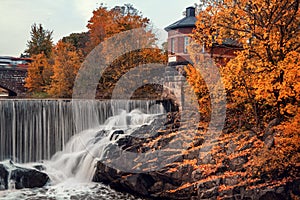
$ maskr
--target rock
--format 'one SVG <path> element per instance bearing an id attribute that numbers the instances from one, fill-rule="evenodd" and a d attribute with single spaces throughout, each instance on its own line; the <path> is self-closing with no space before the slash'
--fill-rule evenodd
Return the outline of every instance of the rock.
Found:
<path id="1" fill-rule="evenodd" d="M 274 192 L 268 191 L 270 192 L 268 192 L 260 197 L 259 200 L 284 200 L 285 198 L 280 194 L 278 194 Z"/>
<path id="2" fill-rule="evenodd" d="M 110 137 L 110 141 L 115 140 L 117 140 L 119 136 L 119 135 L 123 135 L 124 133 L 124 131 L 122 130 L 117 130 L 113 132 Z"/>
<path id="3" fill-rule="evenodd" d="M 108 131 L 104 130 L 101 130 L 96 134 L 94 144 L 95 144 L 101 140 L 102 138 L 108 134 Z"/>
<path id="4" fill-rule="evenodd" d="M 240 177 L 237 175 L 233 176 L 224 178 L 224 180 L 223 181 L 225 185 L 232 186 L 238 184 L 239 182 Z"/>
<path id="5" fill-rule="evenodd" d="M 125 173 L 112 168 L 107 166 L 100 162 L 97 165 L 97 172 L 94 176 L 92 181 L 98 182 L 102 182 L 109 185 L 111 187 L 120 191 L 125 191 L 125 192 L 137 194 L 145 196 L 149 195 L 150 188 L 156 183 L 153 176 L 149 174 L 143 173 Z"/>
<path id="6" fill-rule="evenodd" d="M 213 159 L 213 155 L 210 153 L 205 153 L 205 155 L 202 160 L 201 160 L 203 164 L 215 164 L 215 160 Z"/>
<path id="7" fill-rule="evenodd" d="M 202 146 L 204 139 L 198 137 L 187 146 L 187 151 L 183 153 L 178 147 L 184 144 L 181 139 L 174 137 L 174 132 L 178 131 L 178 126 L 184 123 L 181 119 L 178 113 L 169 113 L 167 117 L 154 119 L 151 124 L 143 126 L 137 129 L 130 135 L 125 135 L 121 132 L 115 132 L 111 137 L 115 142 L 107 146 L 102 162 L 98 162 L 93 181 L 106 183 L 114 189 L 140 195 L 147 198 L 170 199 L 244 199 L 248 200 L 253 199 L 279 199 L 283 196 L 289 198 L 291 194 L 299 195 L 299 184 L 286 185 L 282 184 L 277 186 L 255 187 L 263 182 L 265 174 L 261 174 L 259 181 L 247 183 L 247 176 L 245 176 L 251 151 L 255 148 L 254 143 L 258 138 L 257 133 L 250 131 L 245 131 L 240 134 L 230 136 L 230 139 L 224 141 L 216 139 L 211 141 L 211 145 L 206 145 Z M 273 144 L 274 138 L 271 130 L 273 125 L 271 123 L 267 138 L 263 136 L 265 144 L 270 148 Z M 133 153 L 138 156 L 131 159 L 126 157 L 128 152 Z M 111 165 L 115 159 L 119 159 L 117 165 Z M 241 145 L 238 140 L 248 141 Z M 116 166 L 117 170 L 113 168 L 109 166 Z M 152 153 L 156 152 L 160 149 L 159 153 Z M 134 172 L 129 170 L 134 168 Z M 217 148 L 213 148 L 216 144 Z M 122 152 L 118 151 L 122 148 Z"/>
<path id="8" fill-rule="evenodd" d="M 156 193 L 161 192 L 164 187 L 164 185 L 162 181 L 157 181 L 159 182 L 155 182 L 153 186 L 151 187 L 149 191 L 153 193 Z"/>
<path id="9" fill-rule="evenodd" d="M 195 169 L 192 173 L 192 180 L 196 182 L 196 181 L 201 180 L 204 176 L 202 170 L 198 169 L 196 171 Z"/>
<path id="10" fill-rule="evenodd" d="M 155 181 L 152 176 L 145 174 L 139 173 L 141 174 L 134 174 L 130 176 L 126 177 L 126 178 L 123 183 L 124 184 L 132 191 L 134 191 L 141 195 L 145 196 L 149 195 L 149 193 L 148 189 L 154 185 Z"/>
<path id="11" fill-rule="evenodd" d="M 287 187 L 290 188 L 290 189 L 294 195 L 300 196 L 300 179 L 298 178 L 299 179 L 295 180 L 291 183 L 289 183 Z"/>
<path id="12" fill-rule="evenodd" d="M 267 126 L 265 130 L 265 132 L 262 137 L 263 142 L 268 136 L 273 135 L 274 135 L 274 131 L 273 127 L 279 124 L 280 122 L 281 121 L 277 118 L 276 118 L 272 120 L 271 120 Z"/>
<path id="13" fill-rule="evenodd" d="M 274 146 L 275 142 L 273 135 L 269 135 L 264 141 L 265 146 L 269 149 Z"/>
<path id="14" fill-rule="evenodd" d="M 218 186 L 216 187 L 214 187 L 201 192 L 200 195 L 197 195 L 201 198 L 199 199 L 217 199 L 218 194 L 218 190 L 219 190 Z"/>
<path id="15" fill-rule="evenodd" d="M 237 157 L 231 160 L 230 160 L 229 164 L 229 168 L 233 171 L 241 171 L 243 169 L 243 165 L 248 161 L 247 157 L 243 156 L 239 156 L 241 157 Z"/>
<path id="16" fill-rule="evenodd" d="M 34 165 L 33 167 L 39 171 L 47 170 L 45 169 L 47 168 L 43 165 Z"/>
<path id="17" fill-rule="evenodd" d="M 280 123 L 280 120 L 277 118 L 274 119 L 270 122 L 266 128 L 265 132 L 264 133 L 260 138 L 264 143 L 266 147 L 270 149 L 270 148 L 274 146 L 275 142 L 274 143 L 275 130 L 276 129 L 272 128 Z"/>
<path id="18" fill-rule="evenodd" d="M 0 180 L 1 184 L 0 188 L 8 189 L 10 187 L 17 189 L 30 188 L 42 187 L 46 185 L 49 181 L 50 180 L 47 174 L 44 173 L 35 169 L 28 168 L 16 166 L 11 162 L 8 163 L 6 162 L 1 164 L 0 165 Z"/>
<path id="19" fill-rule="evenodd" d="M 207 190 L 208 189 L 214 188 L 219 186 L 221 182 L 221 179 L 219 178 L 215 178 L 217 179 L 214 179 L 207 181 L 203 183 L 200 183 L 198 186 L 198 193 L 200 190 L 200 192 L 202 191 L 203 192 Z"/>
<path id="20" fill-rule="evenodd" d="M 115 180 L 119 179 L 120 178 L 122 174 L 118 174 L 118 171 L 115 169 L 111 168 L 107 166 L 101 162 L 98 162 L 97 165 L 97 167 L 95 175 L 93 177 L 93 181 L 96 182 L 102 182 L 106 184 L 108 184 Z"/>
<path id="21" fill-rule="evenodd" d="M 3 190 L 8 189 L 8 177 L 9 173 L 8 171 L 3 164 L 0 164 L 0 190 Z"/>
<path id="22" fill-rule="evenodd" d="M 29 169 L 17 167 L 16 169 L 11 172 L 11 179 L 15 181 L 15 187 L 16 189 L 29 188 L 41 187 L 45 186 L 49 179 L 48 175 L 44 173 L 34 169 Z"/>
<path id="23" fill-rule="evenodd" d="M 236 149 L 236 144 L 232 141 L 230 141 L 226 149 L 225 148 L 226 152 L 226 153 L 228 156 L 234 153 L 235 153 Z"/>

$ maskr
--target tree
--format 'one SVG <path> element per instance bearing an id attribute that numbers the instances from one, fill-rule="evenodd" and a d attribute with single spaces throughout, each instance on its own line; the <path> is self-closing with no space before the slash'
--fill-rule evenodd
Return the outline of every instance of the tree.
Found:
<path id="1" fill-rule="evenodd" d="M 300 77 L 300 31 L 299 27 L 300 21 L 299 0 L 292 1 L 286 0 L 281 1 L 271 0 L 253 0 L 249 1 L 243 0 L 223 0 L 225 1 L 209 6 L 198 15 L 198 20 L 193 35 L 194 40 L 199 44 L 204 44 L 206 50 L 218 45 L 222 45 L 230 40 L 243 47 L 240 51 L 236 52 L 236 57 L 232 59 L 224 66 L 220 67 L 222 78 L 226 88 L 228 113 L 226 122 L 234 120 L 234 124 L 241 124 L 241 127 L 230 128 L 232 134 L 240 133 L 240 128 L 254 131 L 257 137 L 249 157 L 249 161 L 245 164 L 247 177 L 251 179 L 259 179 L 260 183 L 275 180 L 294 179 L 299 176 L 299 152 L 299 133 Z M 188 70 L 188 79 L 193 85 L 195 91 L 201 94 L 200 99 L 207 96 L 198 74 L 194 70 Z M 197 54 L 191 54 L 192 59 L 196 60 L 199 55 L 199 50 Z M 198 48 L 192 51 L 197 53 Z"/>
<path id="2" fill-rule="evenodd" d="M 82 53 L 76 50 L 76 48 L 69 43 L 65 43 L 60 40 L 54 48 L 53 53 L 54 64 L 53 67 L 53 76 L 51 76 L 52 81 L 50 86 L 48 90 L 49 95 L 54 96 L 52 97 L 68 98 L 72 96 L 72 91 L 75 79 L 82 62 Z"/>
<path id="3" fill-rule="evenodd" d="M 93 12 L 93 16 L 90 20 L 87 26 L 89 28 L 90 40 L 88 44 L 88 51 L 90 51 L 102 42 L 114 36 L 115 40 L 109 42 L 108 46 L 103 46 L 101 53 L 102 59 L 106 59 L 110 65 L 109 67 L 101 77 L 98 87 L 98 92 L 97 96 L 103 98 L 109 98 L 118 80 L 127 72 L 131 69 L 140 65 L 148 63 L 164 63 L 167 59 L 163 52 L 157 48 L 155 35 L 152 32 L 149 19 L 143 17 L 140 12 L 131 5 L 126 4 L 123 6 L 117 6 L 109 10 L 108 8 L 101 6 L 95 11 Z M 137 35 L 133 38 L 123 41 L 122 37 L 118 37 L 118 33 L 119 33 L 134 29 L 142 29 L 142 34 Z M 132 40 L 139 41 L 139 49 L 135 51 L 124 53 L 132 44 Z M 121 56 L 117 58 L 113 57 L 119 52 Z M 153 47 L 155 49 L 149 49 L 149 47 Z M 112 47 L 118 47 L 113 49 Z"/>
<path id="4" fill-rule="evenodd" d="M 62 42 L 67 43 L 71 43 L 76 49 L 81 51 L 82 53 L 87 54 L 85 51 L 87 43 L 89 42 L 89 33 L 87 32 L 84 32 L 80 33 L 72 33 L 68 36 L 62 38 Z"/>
<path id="5" fill-rule="evenodd" d="M 33 62 L 29 64 L 28 68 L 28 72 L 27 76 L 25 80 L 25 86 L 33 95 L 34 96 L 38 96 L 44 93 L 43 97 L 45 95 L 48 88 L 51 82 L 51 77 L 53 73 L 52 67 L 51 63 L 44 53 L 40 53 L 42 54 L 33 55 Z"/>
<path id="6" fill-rule="evenodd" d="M 87 45 L 87 51 L 90 51 L 106 38 L 108 38 L 115 34 L 136 28 L 146 28 L 149 24 L 149 19 L 143 17 L 139 11 L 129 4 L 125 4 L 124 6 L 116 6 L 110 10 L 102 5 L 98 9 L 93 12 L 93 16 L 89 21 L 87 26 L 89 30 L 90 40 Z"/>
<path id="7" fill-rule="evenodd" d="M 52 37 L 53 31 L 47 30 L 44 29 L 42 25 L 43 24 L 36 25 L 38 24 L 33 24 L 31 27 L 31 33 L 30 31 L 31 39 L 31 40 L 27 42 L 27 48 L 25 51 L 25 53 L 29 54 L 30 57 L 43 53 L 48 58 L 50 58 L 53 44 Z"/>
<path id="8" fill-rule="evenodd" d="M 293 1 L 285 0 L 281 1 L 271 0 L 253 0 L 251 1 L 239 0 L 234 1 L 226 0 L 224 2 L 218 3 L 207 7 L 204 11 L 200 12 L 193 37 L 197 42 L 203 44 L 208 48 L 216 44 L 222 44 L 229 39 L 234 40 L 242 46 L 243 50 L 237 53 L 236 58 L 232 59 L 226 66 L 221 68 L 222 73 L 228 94 L 228 99 L 232 106 L 253 114 L 245 121 L 249 121 L 259 129 L 264 127 L 268 122 L 274 118 L 278 118 L 283 120 L 296 114 L 296 108 L 299 104 L 300 99 L 298 94 L 300 89 L 298 81 L 300 72 L 299 64 L 300 34 L 299 26 L 300 22 L 299 0 Z"/>

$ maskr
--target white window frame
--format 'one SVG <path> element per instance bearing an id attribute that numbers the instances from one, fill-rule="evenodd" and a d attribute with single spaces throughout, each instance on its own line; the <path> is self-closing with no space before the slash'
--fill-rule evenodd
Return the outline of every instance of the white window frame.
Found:
<path id="1" fill-rule="evenodd" d="M 174 54 L 175 52 L 175 38 L 171 38 L 171 53 Z"/>
<path id="2" fill-rule="evenodd" d="M 188 49 L 187 48 L 190 42 L 190 38 L 187 36 L 185 36 L 184 39 L 184 53 L 188 53 Z"/>

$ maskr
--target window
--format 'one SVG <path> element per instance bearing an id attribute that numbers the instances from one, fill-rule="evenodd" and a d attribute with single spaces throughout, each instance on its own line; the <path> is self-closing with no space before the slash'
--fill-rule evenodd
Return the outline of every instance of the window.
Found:
<path id="1" fill-rule="evenodd" d="M 175 40 L 173 37 L 171 40 L 171 52 L 172 54 L 175 53 Z"/>
<path id="2" fill-rule="evenodd" d="M 189 44 L 189 37 L 184 37 L 184 53 L 187 53 L 187 48 Z"/>

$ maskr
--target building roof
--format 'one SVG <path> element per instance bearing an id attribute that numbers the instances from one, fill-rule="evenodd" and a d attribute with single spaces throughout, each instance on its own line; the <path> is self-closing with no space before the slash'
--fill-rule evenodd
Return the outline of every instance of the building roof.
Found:
<path id="1" fill-rule="evenodd" d="M 191 27 L 195 27 L 196 20 L 197 20 L 195 16 L 195 8 L 193 7 L 189 7 L 187 8 L 186 9 L 186 16 L 182 19 L 172 24 L 165 28 L 166 31 L 175 30 L 173 29 L 182 28 Z"/>

